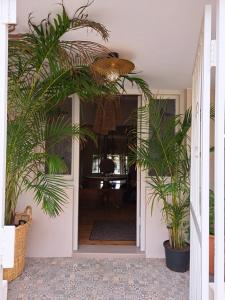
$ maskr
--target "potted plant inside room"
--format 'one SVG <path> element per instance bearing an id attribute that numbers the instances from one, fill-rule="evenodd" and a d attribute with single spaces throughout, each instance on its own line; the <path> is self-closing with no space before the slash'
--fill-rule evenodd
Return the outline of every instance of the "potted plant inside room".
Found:
<path id="1" fill-rule="evenodd" d="M 188 131 L 191 125 L 191 111 L 187 110 L 184 115 L 178 115 L 168 114 L 165 110 L 166 104 L 166 100 L 149 97 L 146 105 L 138 110 L 138 114 L 141 126 L 140 134 L 137 135 L 138 139 L 137 146 L 131 146 L 131 161 L 134 162 L 143 169 L 147 171 L 149 176 L 147 180 L 152 192 L 150 196 L 151 213 L 153 213 L 155 201 L 160 201 L 162 208 L 162 217 L 168 229 L 169 239 L 164 241 L 163 245 L 165 249 L 166 260 L 166 264 L 169 269 L 179 272 L 186 272 L 189 268 L 189 263 L 190 251 L 186 233 L 188 228 L 189 212 L 189 187 L 190 153 L 187 141 L 188 135 Z"/>

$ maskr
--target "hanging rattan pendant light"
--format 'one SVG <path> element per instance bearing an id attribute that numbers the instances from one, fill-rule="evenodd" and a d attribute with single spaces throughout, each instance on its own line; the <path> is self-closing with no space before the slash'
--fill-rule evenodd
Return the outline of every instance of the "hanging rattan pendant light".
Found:
<path id="1" fill-rule="evenodd" d="M 119 54 L 115 52 L 111 52 L 107 57 L 97 59 L 92 65 L 93 70 L 103 76 L 107 78 L 108 80 L 113 81 L 117 80 L 119 76 L 128 74 L 129 73 L 134 70 L 135 66 L 131 61 L 124 59 L 119 58 Z"/>

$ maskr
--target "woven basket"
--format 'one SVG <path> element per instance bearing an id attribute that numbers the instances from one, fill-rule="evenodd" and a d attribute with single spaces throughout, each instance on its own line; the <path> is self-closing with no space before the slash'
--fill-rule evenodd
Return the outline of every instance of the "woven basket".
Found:
<path id="1" fill-rule="evenodd" d="M 28 205 L 23 213 L 16 213 L 15 218 L 15 225 L 19 225 L 19 221 L 26 221 L 26 223 L 21 225 L 17 226 L 15 230 L 15 246 L 14 263 L 14 267 L 12 268 L 5 268 L 3 274 L 3 276 L 4 280 L 11 281 L 15 279 L 20 275 L 21 275 L 24 269 L 25 262 L 25 258 L 26 244 L 28 230 L 32 220 L 32 208 Z"/>

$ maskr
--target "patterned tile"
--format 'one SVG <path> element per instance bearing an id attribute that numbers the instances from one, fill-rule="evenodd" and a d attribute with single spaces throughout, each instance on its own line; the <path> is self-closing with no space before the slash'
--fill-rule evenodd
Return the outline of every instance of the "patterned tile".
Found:
<path id="1" fill-rule="evenodd" d="M 156 259 L 148 259 L 131 257 L 127 258 L 114 258 L 109 259 L 83 258 L 31 258 L 27 259 L 25 271 L 21 277 L 9 284 L 8 300 L 139 300 L 143 299 L 150 300 L 188 300 L 188 293 L 189 273 L 176 273 L 166 269 L 164 260 Z"/>

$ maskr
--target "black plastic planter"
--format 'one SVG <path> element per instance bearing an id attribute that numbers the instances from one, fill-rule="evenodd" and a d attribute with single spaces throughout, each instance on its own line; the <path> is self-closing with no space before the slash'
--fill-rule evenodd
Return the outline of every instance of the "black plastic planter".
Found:
<path id="1" fill-rule="evenodd" d="M 171 247 L 168 240 L 164 242 L 163 245 L 165 249 L 166 262 L 166 266 L 171 270 L 177 272 L 185 272 L 189 270 L 190 254 L 190 248 L 188 244 L 186 248 L 181 250 L 179 249 L 175 249 L 171 248 Z"/>

